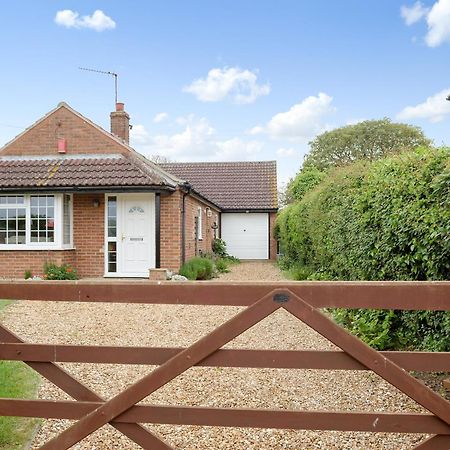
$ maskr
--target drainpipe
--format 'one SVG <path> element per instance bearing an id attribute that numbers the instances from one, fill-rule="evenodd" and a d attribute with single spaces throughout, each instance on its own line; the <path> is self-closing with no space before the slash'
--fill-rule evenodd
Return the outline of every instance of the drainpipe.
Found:
<path id="1" fill-rule="evenodd" d="M 182 197 L 181 220 L 181 263 L 184 264 L 186 259 L 186 252 L 185 248 L 186 234 L 185 230 L 186 218 L 185 198 L 191 191 L 192 187 L 187 181 L 181 186 L 182 192 Z"/>

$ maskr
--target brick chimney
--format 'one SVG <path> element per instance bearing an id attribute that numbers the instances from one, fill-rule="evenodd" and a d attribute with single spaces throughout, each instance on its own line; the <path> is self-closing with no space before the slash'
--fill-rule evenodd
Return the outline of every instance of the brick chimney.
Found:
<path id="1" fill-rule="evenodd" d="M 111 124 L 111 133 L 116 136 L 122 140 L 127 144 L 129 144 L 129 120 L 130 118 L 128 114 L 124 109 L 124 103 L 116 103 L 116 111 L 111 112 L 110 116 Z"/>

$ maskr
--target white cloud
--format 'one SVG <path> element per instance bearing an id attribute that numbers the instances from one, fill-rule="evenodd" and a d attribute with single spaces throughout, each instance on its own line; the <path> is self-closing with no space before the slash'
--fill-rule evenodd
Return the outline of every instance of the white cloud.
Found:
<path id="1" fill-rule="evenodd" d="M 409 26 L 419 21 L 423 18 L 428 14 L 429 8 L 425 7 L 420 1 L 416 1 L 413 6 L 404 6 L 406 5 L 401 6 L 400 13 L 406 24 Z"/>
<path id="2" fill-rule="evenodd" d="M 247 140 L 237 137 L 226 140 L 221 140 L 217 138 L 216 130 L 211 126 L 206 118 L 198 118 L 193 115 L 177 119 L 177 123 L 184 128 L 178 132 L 173 134 L 161 134 L 154 136 L 150 136 L 143 125 L 135 125 L 131 131 L 131 144 L 144 154 L 150 155 L 157 154 L 179 161 L 197 161 L 201 160 L 205 161 L 241 159 L 253 159 L 255 154 L 259 153 L 263 147 L 263 143 L 255 140 Z"/>
<path id="3" fill-rule="evenodd" d="M 130 137 L 132 141 L 138 144 L 145 144 L 148 142 L 149 138 L 149 134 L 145 128 L 144 125 L 140 124 L 134 124 L 130 131 Z"/>
<path id="4" fill-rule="evenodd" d="M 450 0 L 438 0 L 433 6 L 427 16 L 428 32 L 425 38 L 427 45 L 431 47 L 436 47 L 446 42 L 450 42 Z"/>
<path id="5" fill-rule="evenodd" d="M 258 125 L 246 131 L 246 134 L 253 135 L 262 134 L 264 131 L 264 127 L 259 125 Z"/>
<path id="6" fill-rule="evenodd" d="M 425 18 L 428 27 L 428 31 L 425 37 L 425 43 L 430 47 L 436 47 L 444 43 L 450 43 L 450 0 L 437 0 L 431 8 L 426 8 L 419 0 L 412 7 L 404 6 L 401 7 L 401 15 L 407 25 L 411 25 Z"/>
<path id="7" fill-rule="evenodd" d="M 215 151 L 214 159 L 221 160 L 231 160 L 236 159 L 240 160 L 245 159 L 253 159 L 255 155 L 261 151 L 263 147 L 263 143 L 259 141 L 245 141 L 242 139 L 237 137 L 224 141 L 220 142 L 216 142 L 217 148 L 216 153 Z"/>
<path id="8" fill-rule="evenodd" d="M 270 90 L 269 84 L 258 84 L 257 79 L 258 73 L 247 70 L 242 70 L 237 67 L 225 68 L 215 68 L 210 70 L 206 78 L 200 78 L 195 80 L 189 85 L 184 87 L 183 91 L 195 95 L 197 99 L 203 102 L 217 102 L 229 97 L 236 103 L 243 104 L 253 103 L 258 97 L 269 94 Z"/>
<path id="9" fill-rule="evenodd" d="M 450 87 L 437 93 L 429 97 L 422 103 L 412 106 L 405 107 L 401 112 L 397 114 L 397 119 L 403 120 L 426 119 L 434 123 L 443 120 L 446 116 L 450 114 L 450 102 L 445 99 L 450 93 Z"/>
<path id="10" fill-rule="evenodd" d="M 299 156 L 299 152 L 293 148 L 291 147 L 287 148 L 279 148 L 276 153 L 278 156 L 283 157 L 289 158 L 292 157 L 297 157 Z"/>
<path id="11" fill-rule="evenodd" d="M 305 141 L 310 139 L 327 128 L 323 121 L 326 116 L 334 112 L 337 109 L 331 104 L 333 98 L 324 93 L 319 93 L 318 96 L 309 96 L 299 103 L 292 106 L 288 111 L 279 113 L 273 116 L 271 120 L 263 127 L 257 126 L 246 132 L 253 135 L 262 133 L 266 133 L 272 138 L 285 138 L 293 140 L 301 140 Z"/>
<path id="12" fill-rule="evenodd" d="M 116 25 L 115 21 L 108 16 L 101 10 L 96 10 L 93 14 L 80 17 L 78 12 L 70 10 L 62 10 L 57 12 L 54 20 L 56 24 L 69 28 L 88 28 L 100 32 L 109 29 L 114 29 Z"/>
<path id="13" fill-rule="evenodd" d="M 167 119 L 168 119 L 169 116 L 168 113 L 164 112 L 159 112 L 161 113 L 156 114 L 153 120 L 154 123 L 160 123 Z"/>

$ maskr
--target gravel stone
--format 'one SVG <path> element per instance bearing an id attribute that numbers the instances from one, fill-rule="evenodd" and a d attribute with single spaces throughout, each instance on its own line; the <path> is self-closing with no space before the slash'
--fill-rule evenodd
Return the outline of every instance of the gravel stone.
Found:
<path id="1" fill-rule="evenodd" d="M 196 367 L 189 370 L 148 397 L 143 403 L 174 405 L 356 411 L 424 412 L 423 408 L 372 373 L 360 371 L 289 370 L 275 369 L 204 368 Z M 20 301 L 10 306 L 3 314 L 3 323 L 28 342 L 42 343 L 147 346 L 187 346 L 208 333 L 240 311 L 239 307 L 168 305 L 94 304 L 71 302 L 30 302 Z M 145 425 L 177 449 L 194 449 L 261 450 L 284 449 L 407 450 L 418 444 L 426 436 L 422 435 L 383 433 L 361 433 L 187 426 Z M 285 311 L 279 310 L 228 344 L 226 348 L 281 349 L 335 349 L 332 344 Z M 103 397 L 110 398 L 154 369 L 154 366 L 70 363 L 60 365 Z M 265 262 L 243 262 L 221 277 L 222 281 L 239 281 L 284 280 L 283 275 L 274 264 Z M 107 424 L 72 448 L 96 450 L 141 448 Z M 72 421 L 60 420 L 44 421 L 31 446 L 35 449 L 70 425 Z M 58 400 L 71 398 L 44 379 L 40 387 L 39 398 Z"/>

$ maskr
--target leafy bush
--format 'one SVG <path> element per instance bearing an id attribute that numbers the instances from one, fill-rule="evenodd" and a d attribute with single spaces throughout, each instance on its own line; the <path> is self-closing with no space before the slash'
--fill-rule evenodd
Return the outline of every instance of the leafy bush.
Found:
<path id="1" fill-rule="evenodd" d="M 190 280 L 207 280 L 212 278 L 214 273 L 214 264 L 212 260 L 208 258 L 200 257 L 194 257 L 183 264 L 179 272 L 180 274 L 184 276 Z"/>
<path id="2" fill-rule="evenodd" d="M 284 209 L 277 218 L 277 227 L 284 253 L 284 264 L 297 279 L 376 280 L 450 280 L 450 153 L 448 149 L 426 149 L 422 148 L 372 162 L 362 161 L 328 172 L 324 180 L 300 200 Z M 337 320 L 376 348 L 403 348 L 450 349 L 449 334 L 443 326 L 450 323 L 450 312 L 372 311 L 339 310 L 335 312 Z"/>
<path id="3" fill-rule="evenodd" d="M 212 247 L 213 255 L 215 259 L 220 258 L 226 260 L 229 264 L 236 263 L 240 263 L 239 259 L 233 256 L 228 254 L 226 246 L 226 242 L 224 240 L 217 238 L 215 238 L 212 243 Z"/>
<path id="4" fill-rule="evenodd" d="M 326 173 L 320 170 L 313 166 L 302 169 L 294 178 L 290 180 L 287 186 L 286 193 L 286 202 L 289 203 L 300 200 L 304 197 L 306 193 L 310 191 L 319 184 L 326 177 Z"/>
<path id="5" fill-rule="evenodd" d="M 226 244 L 224 240 L 217 238 L 215 238 L 212 242 L 212 250 L 214 254 L 215 255 L 223 258 L 228 256 L 227 250 L 226 248 Z"/>
<path id="6" fill-rule="evenodd" d="M 31 270 L 26 270 L 24 273 L 24 278 L 25 280 L 29 279 L 33 277 L 33 274 Z"/>
<path id="7" fill-rule="evenodd" d="M 76 270 L 72 268 L 66 264 L 58 265 L 54 263 L 46 263 L 44 266 L 44 279 L 51 280 L 74 280 L 78 279 Z"/>

